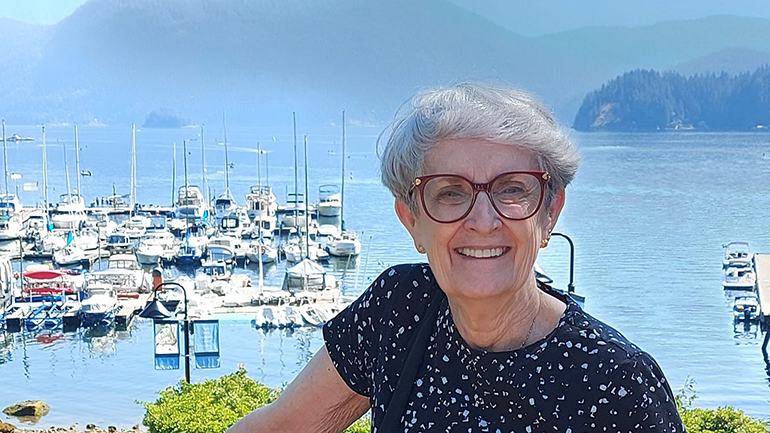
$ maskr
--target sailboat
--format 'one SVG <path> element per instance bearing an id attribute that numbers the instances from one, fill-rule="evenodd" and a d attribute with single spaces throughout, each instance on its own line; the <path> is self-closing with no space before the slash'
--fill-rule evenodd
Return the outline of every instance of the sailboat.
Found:
<path id="1" fill-rule="evenodd" d="M 85 203 L 83 198 L 78 190 L 71 190 L 68 166 L 67 160 L 66 145 L 63 145 L 65 170 L 66 187 L 67 193 L 61 195 L 54 214 L 51 217 L 54 227 L 59 229 L 74 230 L 79 229 L 85 222 L 87 218 L 85 211 Z"/>
<path id="2" fill-rule="evenodd" d="M 360 255 L 361 249 L 361 242 L 356 233 L 352 231 L 345 230 L 344 217 L 344 197 L 345 175 L 346 141 L 346 130 L 345 113 L 343 110 L 342 117 L 342 169 L 340 203 L 340 211 L 341 233 L 337 236 L 330 236 L 327 240 L 327 250 L 330 255 L 341 257 L 347 257 Z"/>
<path id="3" fill-rule="evenodd" d="M 184 265 L 190 265 L 199 263 L 205 254 L 208 241 L 205 227 L 199 219 L 204 219 L 207 214 L 206 206 L 203 195 L 197 187 L 189 185 L 187 175 L 187 144 L 183 140 L 184 171 L 185 185 L 180 188 L 177 205 L 177 218 L 185 218 L 186 230 L 184 242 L 177 250 L 175 254 L 175 260 L 177 264 Z"/>
<path id="4" fill-rule="evenodd" d="M 223 127 L 225 159 L 225 189 L 223 193 L 214 200 L 214 208 L 217 220 L 217 226 L 221 225 L 222 218 L 237 210 L 237 204 L 230 190 L 229 183 L 229 171 L 230 165 L 229 161 L 228 146 L 226 126 L 226 113 L 223 113 Z"/>

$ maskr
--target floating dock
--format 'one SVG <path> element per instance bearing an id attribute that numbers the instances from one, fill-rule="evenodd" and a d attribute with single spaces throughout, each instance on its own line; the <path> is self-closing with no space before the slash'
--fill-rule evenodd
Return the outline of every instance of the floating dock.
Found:
<path id="1" fill-rule="evenodd" d="M 755 254 L 755 268 L 757 277 L 756 282 L 756 287 L 760 305 L 761 319 L 764 321 L 770 320 L 770 254 Z"/>

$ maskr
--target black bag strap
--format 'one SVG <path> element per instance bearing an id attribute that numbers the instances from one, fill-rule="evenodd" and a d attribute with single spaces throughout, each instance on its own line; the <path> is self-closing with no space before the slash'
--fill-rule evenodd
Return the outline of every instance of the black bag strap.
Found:
<path id="1" fill-rule="evenodd" d="M 431 299 L 428 309 L 410 346 L 404 365 L 382 421 L 378 426 L 376 430 L 386 433 L 395 432 L 400 430 L 401 419 L 404 414 L 408 398 L 426 349 L 429 338 L 437 317 L 438 311 L 446 298 L 442 290 L 438 287 Z"/>

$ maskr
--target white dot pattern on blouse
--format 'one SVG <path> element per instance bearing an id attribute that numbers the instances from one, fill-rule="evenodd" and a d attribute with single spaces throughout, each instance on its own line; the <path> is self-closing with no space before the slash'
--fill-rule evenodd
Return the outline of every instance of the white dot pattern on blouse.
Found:
<path id="1" fill-rule="evenodd" d="M 545 338 L 522 349 L 504 352 L 491 352 L 475 349 L 466 344 L 455 327 L 446 299 L 436 318 L 427 347 L 415 347 L 424 354 L 401 421 L 405 432 L 589 432 L 683 432 L 684 428 L 677 412 L 672 392 L 661 370 L 653 358 L 626 339 L 617 331 L 587 314 L 566 295 L 559 294 L 544 286 L 543 290 L 567 303 L 567 308 L 555 330 Z M 352 304 L 324 326 L 324 340 L 335 368 L 351 390 L 370 398 L 375 433 L 394 391 L 413 337 L 438 286 L 427 264 L 396 266 L 387 270 Z"/>

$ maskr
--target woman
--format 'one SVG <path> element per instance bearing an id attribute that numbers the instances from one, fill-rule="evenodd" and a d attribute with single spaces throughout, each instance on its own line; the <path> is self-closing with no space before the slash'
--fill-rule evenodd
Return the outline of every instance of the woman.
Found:
<path id="1" fill-rule="evenodd" d="M 574 177 L 579 161 L 578 151 L 548 112 L 527 94 L 500 87 L 467 84 L 419 93 L 392 126 L 381 156 L 382 180 L 395 197 L 395 211 L 420 252 L 427 255 L 428 264 L 394 266 L 382 274 L 354 303 L 324 327 L 325 345 L 275 403 L 256 411 L 237 423 L 230 432 L 339 432 L 371 408 L 373 432 L 474 431 L 487 432 L 684 431 L 670 388 L 656 361 L 616 331 L 583 312 L 573 300 L 537 282 L 533 270 L 539 249 L 546 247 L 565 201 L 565 188 Z"/>

